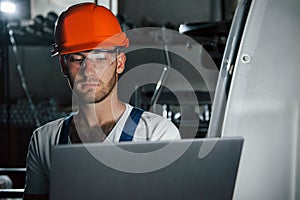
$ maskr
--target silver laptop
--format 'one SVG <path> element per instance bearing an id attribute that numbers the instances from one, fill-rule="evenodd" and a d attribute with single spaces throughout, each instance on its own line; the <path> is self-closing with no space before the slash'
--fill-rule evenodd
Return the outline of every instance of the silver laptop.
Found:
<path id="1" fill-rule="evenodd" d="M 109 144 L 61 145 L 55 146 L 52 150 L 52 162 L 50 174 L 50 199 L 54 200 L 101 199 L 140 199 L 144 200 L 161 199 L 170 199 L 174 200 L 189 199 L 206 199 L 210 200 L 217 199 L 232 199 L 239 163 L 243 142 L 243 138 L 229 138 L 193 139 L 186 139 L 169 142 L 146 142 L 138 143 L 126 142 L 115 144 Z"/>

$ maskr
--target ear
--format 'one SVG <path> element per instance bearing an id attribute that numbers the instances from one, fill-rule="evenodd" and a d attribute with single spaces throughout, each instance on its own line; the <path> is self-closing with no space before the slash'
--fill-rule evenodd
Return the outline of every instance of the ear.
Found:
<path id="1" fill-rule="evenodd" d="M 122 52 L 118 54 L 117 59 L 117 68 L 116 70 L 118 74 L 120 74 L 124 71 L 125 67 L 126 57 L 125 53 Z"/>
<path id="2" fill-rule="evenodd" d="M 63 56 L 60 56 L 60 60 L 59 60 L 61 68 L 62 75 L 63 74 L 66 78 L 68 76 L 67 69 L 67 67 L 64 59 Z"/>

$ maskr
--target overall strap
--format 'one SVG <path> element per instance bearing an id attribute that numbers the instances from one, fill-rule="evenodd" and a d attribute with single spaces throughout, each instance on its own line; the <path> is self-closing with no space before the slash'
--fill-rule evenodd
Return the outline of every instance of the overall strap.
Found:
<path id="1" fill-rule="evenodd" d="M 72 114 L 70 115 L 64 119 L 63 125 L 61 131 L 59 139 L 59 143 L 57 144 L 68 144 L 68 139 L 69 133 L 71 122 L 73 118 L 73 115 Z"/>
<path id="2" fill-rule="evenodd" d="M 140 119 L 142 114 L 144 111 L 144 110 L 137 108 L 134 107 L 131 111 L 129 116 L 126 121 L 122 132 L 120 137 L 119 142 L 126 141 L 132 141 L 133 137 L 134 134 Z"/>

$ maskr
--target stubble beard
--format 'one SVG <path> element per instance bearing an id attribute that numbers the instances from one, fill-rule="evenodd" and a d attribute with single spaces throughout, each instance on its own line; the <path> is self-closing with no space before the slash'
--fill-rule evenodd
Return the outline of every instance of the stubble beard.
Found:
<path id="1" fill-rule="evenodd" d="M 80 94 L 79 95 L 80 100 L 85 103 L 91 104 L 100 102 L 107 98 L 108 96 L 112 94 L 112 92 L 116 85 L 116 74 L 114 74 L 106 85 L 103 81 L 99 80 L 97 89 L 95 90 L 90 91 L 86 93 Z"/>
<path id="2" fill-rule="evenodd" d="M 108 82 L 107 84 L 100 80 L 98 82 L 98 86 L 95 90 L 85 91 L 87 92 L 74 91 L 79 98 L 81 102 L 89 104 L 99 103 L 100 102 L 107 98 L 108 96 L 112 94 L 113 90 L 116 86 L 117 80 L 117 76 L 115 72 L 114 74 Z"/>

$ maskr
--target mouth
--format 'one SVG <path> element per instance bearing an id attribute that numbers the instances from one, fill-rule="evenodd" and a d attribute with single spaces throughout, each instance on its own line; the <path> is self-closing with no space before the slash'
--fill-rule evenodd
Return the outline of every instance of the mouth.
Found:
<path id="1" fill-rule="evenodd" d="M 82 83 L 81 84 L 82 88 L 85 89 L 94 89 L 98 87 L 98 82 L 84 82 Z"/>

